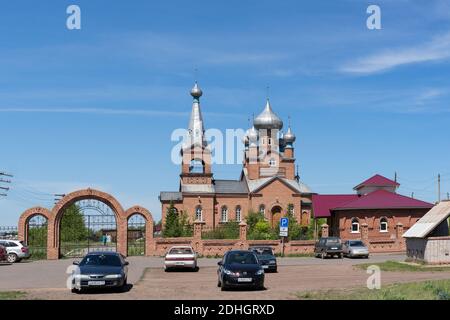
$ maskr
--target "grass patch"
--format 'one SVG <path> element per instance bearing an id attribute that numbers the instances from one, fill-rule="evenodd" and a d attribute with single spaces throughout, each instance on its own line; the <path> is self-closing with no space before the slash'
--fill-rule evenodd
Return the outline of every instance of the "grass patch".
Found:
<path id="1" fill-rule="evenodd" d="M 395 284 L 385 286 L 378 290 L 370 290 L 366 288 L 343 289 L 339 290 L 336 289 L 330 290 L 307 292 L 301 292 L 294 294 L 298 299 L 317 300 L 450 300 L 450 280 L 434 280 L 436 281 L 415 282 L 411 283 Z"/>
<path id="2" fill-rule="evenodd" d="M 376 265 L 380 267 L 381 271 L 385 271 L 414 272 L 419 272 L 450 271 L 450 267 L 433 267 L 421 265 L 416 265 L 398 262 L 396 261 L 385 261 L 387 262 L 375 263 L 356 264 L 355 267 L 365 270 L 372 265 Z"/>
<path id="3" fill-rule="evenodd" d="M 15 291 L 3 291 L 5 292 L 0 291 L 0 300 L 15 300 L 24 298 L 26 295 L 26 293 L 25 292 Z"/>

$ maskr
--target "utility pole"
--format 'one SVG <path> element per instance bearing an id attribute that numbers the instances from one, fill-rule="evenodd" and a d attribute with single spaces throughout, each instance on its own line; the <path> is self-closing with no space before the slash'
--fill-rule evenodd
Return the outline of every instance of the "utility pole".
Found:
<path id="1" fill-rule="evenodd" d="M 397 173 L 395 170 L 394 181 L 397 182 Z"/>
<path id="2" fill-rule="evenodd" d="M 414 198 L 414 192 L 413 193 L 412 191 L 411 198 Z"/>
<path id="3" fill-rule="evenodd" d="M 448 191 L 447 194 L 447 200 L 450 200 L 450 193 Z"/>
<path id="4" fill-rule="evenodd" d="M 438 176 L 438 204 L 441 200 L 441 177 L 439 173 Z"/>

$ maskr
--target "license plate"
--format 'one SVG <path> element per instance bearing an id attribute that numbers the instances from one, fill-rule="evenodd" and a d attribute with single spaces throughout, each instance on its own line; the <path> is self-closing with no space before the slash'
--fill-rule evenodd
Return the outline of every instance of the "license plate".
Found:
<path id="1" fill-rule="evenodd" d="M 176 265 L 179 266 L 184 266 L 184 262 L 176 262 Z"/>
<path id="2" fill-rule="evenodd" d="M 238 282 L 252 282 L 252 278 L 238 278 Z"/>
<path id="3" fill-rule="evenodd" d="M 337 250 L 339 248 L 335 247 L 330 248 L 333 250 Z"/>
<path id="4" fill-rule="evenodd" d="M 88 285 L 97 286 L 105 285 L 105 281 L 88 281 Z"/>
<path id="5" fill-rule="evenodd" d="M 269 266 L 267 265 L 263 265 L 263 269 L 268 269 Z"/>

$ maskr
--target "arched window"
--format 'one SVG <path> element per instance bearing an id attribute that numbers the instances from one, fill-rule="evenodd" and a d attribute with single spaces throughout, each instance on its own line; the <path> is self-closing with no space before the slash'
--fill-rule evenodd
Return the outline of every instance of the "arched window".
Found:
<path id="1" fill-rule="evenodd" d="M 202 160 L 198 159 L 193 159 L 192 161 L 191 159 L 189 170 L 190 173 L 204 173 L 204 164 Z"/>
<path id="2" fill-rule="evenodd" d="M 223 206 L 221 210 L 221 222 L 227 222 L 228 220 L 228 210 L 226 206 Z"/>
<path id="3" fill-rule="evenodd" d="M 241 222 L 241 208 L 242 207 L 238 206 L 236 208 L 236 220 L 237 222 Z"/>
<path id="4" fill-rule="evenodd" d="M 359 220 L 356 218 L 352 218 L 351 223 L 351 233 L 358 233 L 360 232 L 359 227 Z"/>
<path id="5" fill-rule="evenodd" d="M 273 158 L 272 157 L 269 161 L 269 166 L 274 167 L 276 166 L 276 160 Z"/>
<path id="6" fill-rule="evenodd" d="M 196 220 L 199 221 L 203 221 L 202 211 L 202 207 L 201 206 L 197 206 L 199 207 L 196 207 Z"/>
<path id="7" fill-rule="evenodd" d="M 383 217 L 380 220 L 380 232 L 388 232 L 388 222 L 387 218 Z"/>
<path id="8" fill-rule="evenodd" d="M 259 208 L 259 213 L 265 216 L 265 207 L 262 203 Z"/>

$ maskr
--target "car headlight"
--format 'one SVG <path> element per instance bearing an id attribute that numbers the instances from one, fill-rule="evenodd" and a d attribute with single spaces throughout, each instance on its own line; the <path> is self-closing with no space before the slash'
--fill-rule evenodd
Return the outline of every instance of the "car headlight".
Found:
<path id="1" fill-rule="evenodd" d="M 88 275 L 78 274 L 73 274 L 73 278 L 77 280 L 88 280 L 89 278 L 89 276 Z"/>
<path id="2" fill-rule="evenodd" d="M 228 275 L 234 275 L 234 272 L 231 271 L 227 269 L 224 269 L 224 273 Z"/>
<path id="3" fill-rule="evenodd" d="M 264 269 L 259 269 L 256 273 L 256 275 L 260 275 L 264 274 Z"/>
<path id="4" fill-rule="evenodd" d="M 106 275 L 105 278 L 110 279 L 118 279 L 122 277 L 122 275 L 120 274 L 109 274 L 111 275 Z"/>
<path id="5" fill-rule="evenodd" d="M 272 264 L 276 264 L 276 260 L 270 260 L 269 263 Z"/>

